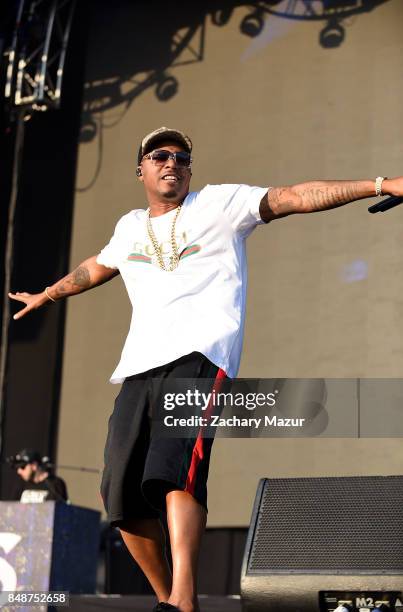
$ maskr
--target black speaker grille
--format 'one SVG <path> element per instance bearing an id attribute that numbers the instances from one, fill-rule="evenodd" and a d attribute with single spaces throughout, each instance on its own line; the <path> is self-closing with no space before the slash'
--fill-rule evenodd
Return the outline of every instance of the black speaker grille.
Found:
<path id="1" fill-rule="evenodd" d="M 299 570 L 304 572 L 339 571 L 344 572 L 366 570 L 382 572 L 403 571 L 403 476 L 390 476 L 386 477 L 353 477 L 331 478 L 275 479 L 265 481 L 248 563 L 248 573 Z"/>

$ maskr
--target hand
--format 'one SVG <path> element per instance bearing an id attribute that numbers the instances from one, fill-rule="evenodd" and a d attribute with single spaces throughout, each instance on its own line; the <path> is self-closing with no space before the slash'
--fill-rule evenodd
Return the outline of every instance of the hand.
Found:
<path id="1" fill-rule="evenodd" d="M 15 294 L 12 293 L 8 293 L 9 298 L 20 302 L 24 303 L 26 306 L 14 315 L 13 318 L 15 320 L 19 319 L 24 316 L 31 311 L 36 309 L 40 307 L 44 304 L 49 301 L 48 296 L 47 298 L 45 291 L 38 294 L 30 294 L 26 292 L 16 292 Z"/>
<path id="2" fill-rule="evenodd" d="M 383 195 L 398 196 L 403 196 L 403 177 L 399 177 L 391 179 L 385 179 L 382 184 L 382 191 Z"/>

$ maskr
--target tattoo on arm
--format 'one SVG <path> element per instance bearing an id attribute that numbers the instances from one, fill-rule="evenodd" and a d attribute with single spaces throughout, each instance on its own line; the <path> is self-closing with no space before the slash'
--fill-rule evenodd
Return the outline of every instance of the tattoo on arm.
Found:
<path id="1" fill-rule="evenodd" d="M 62 280 L 54 289 L 56 299 L 79 293 L 91 287 L 91 282 L 89 270 L 84 266 L 80 266 Z"/>
<path id="2" fill-rule="evenodd" d="M 91 283 L 90 276 L 88 269 L 84 266 L 80 266 L 75 270 L 74 270 L 72 274 L 73 278 L 73 283 L 83 288 L 87 288 L 89 287 Z"/>
<path id="3" fill-rule="evenodd" d="M 334 208 L 345 204 L 360 198 L 360 192 L 357 185 L 353 183 L 345 184 L 344 185 L 334 184 L 330 186 L 310 187 L 300 191 L 303 207 L 309 212 L 314 212 Z"/>
<path id="4" fill-rule="evenodd" d="M 261 201 L 259 210 L 262 220 L 266 222 L 297 213 L 308 213 L 327 210 L 342 206 L 351 202 L 365 198 L 372 197 L 374 193 L 373 181 L 314 181 L 297 184 L 293 186 L 270 188 Z"/>

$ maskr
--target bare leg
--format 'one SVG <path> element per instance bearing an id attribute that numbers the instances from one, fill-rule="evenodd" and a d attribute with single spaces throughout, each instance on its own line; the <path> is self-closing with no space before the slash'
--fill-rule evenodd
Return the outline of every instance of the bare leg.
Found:
<path id="1" fill-rule="evenodd" d="M 171 591 L 172 579 L 170 570 L 165 551 L 165 535 L 161 524 L 158 519 L 138 519 L 125 522 L 120 531 L 123 539 L 129 551 L 144 573 L 149 581 L 159 601 L 167 601 Z"/>
<path id="2" fill-rule="evenodd" d="M 166 497 L 168 526 L 170 535 L 171 550 L 173 565 L 173 574 L 172 591 L 167 603 L 177 606 L 183 612 L 199 612 L 197 597 L 197 567 L 201 540 L 206 524 L 206 511 L 188 492 L 175 490 L 168 493 Z"/>

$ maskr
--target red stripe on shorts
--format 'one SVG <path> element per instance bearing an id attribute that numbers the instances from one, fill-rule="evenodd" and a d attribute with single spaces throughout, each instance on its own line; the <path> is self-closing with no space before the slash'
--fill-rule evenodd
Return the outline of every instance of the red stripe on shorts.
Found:
<path id="1" fill-rule="evenodd" d="M 203 427 L 199 431 L 194 448 L 193 448 L 191 464 L 189 469 L 185 488 L 184 490 L 194 496 L 196 483 L 197 471 L 200 462 L 204 456 L 203 441 L 204 443 L 203 432 Z M 226 378 L 226 373 L 221 369 L 219 369 L 214 382 L 212 390 L 217 392 L 221 387 L 222 380 Z M 211 415 L 214 405 L 211 397 L 205 415 L 208 419 Z"/>

